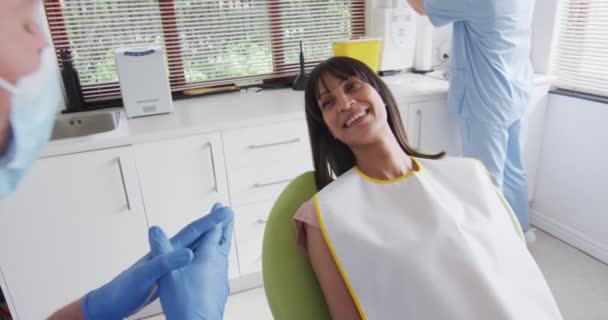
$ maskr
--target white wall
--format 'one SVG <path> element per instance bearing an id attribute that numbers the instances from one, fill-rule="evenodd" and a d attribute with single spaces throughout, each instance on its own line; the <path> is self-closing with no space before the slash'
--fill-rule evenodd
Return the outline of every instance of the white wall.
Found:
<path id="1" fill-rule="evenodd" d="M 450 24 L 439 28 L 434 28 L 433 35 L 432 64 L 434 66 L 439 64 L 444 61 L 441 58 L 441 52 L 448 51 L 446 52 L 451 52 L 452 30 L 452 25 Z M 449 66 L 449 62 L 441 65 L 439 68 L 445 68 Z"/>
<path id="2" fill-rule="evenodd" d="M 547 110 L 541 156 L 538 168 L 532 219 L 533 224 L 607 263 L 608 263 L 608 112 L 608 104 L 552 94 L 551 93 Z"/>

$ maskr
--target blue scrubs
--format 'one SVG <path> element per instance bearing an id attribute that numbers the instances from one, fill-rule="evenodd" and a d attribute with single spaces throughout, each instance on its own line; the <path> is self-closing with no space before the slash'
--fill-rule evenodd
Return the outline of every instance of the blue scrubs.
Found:
<path id="1" fill-rule="evenodd" d="M 514 210 L 523 229 L 529 229 L 529 214 L 527 190 L 527 178 L 521 155 L 522 119 L 527 107 L 532 86 L 532 69 L 529 57 L 530 51 L 530 29 L 534 5 L 534 0 L 424 0 L 425 9 L 431 23 L 437 27 L 453 22 L 453 37 L 448 104 L 449 110 L 459 115 L 462 127 L 464 156 L 479 158 L 487 167 L 494 181 Z"/>

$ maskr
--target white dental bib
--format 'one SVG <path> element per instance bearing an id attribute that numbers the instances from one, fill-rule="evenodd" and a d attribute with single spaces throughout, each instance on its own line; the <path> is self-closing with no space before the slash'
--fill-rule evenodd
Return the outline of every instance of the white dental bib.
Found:
<path id="1" fill-rule="evenodd" d="M 514 224 L 513 214 L 496 190 L 482 164 L 475 160 L 463 158 L 448 158 L 440 160 L 414 159 L 419 169 L 402 177 L 387 181 L 380 181 L 367 177 L 356 167 L 345 173 L 318 193 L 314 198 L 315 206 L 324 237 L 363 319 L 400 319 L 423 320 L 443 319 L 482 320 L 516 319 L 553 320 L 562 318 L 549 288 L 520 235 L 520 228 Z"/>

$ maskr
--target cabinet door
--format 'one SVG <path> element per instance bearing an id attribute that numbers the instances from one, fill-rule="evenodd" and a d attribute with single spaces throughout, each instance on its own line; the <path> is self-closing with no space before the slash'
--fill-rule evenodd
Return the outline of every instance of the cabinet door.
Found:
<path id="1" fill-rule="evenodd" d="M 449 156 L 460 156 L 462 153 L 462 145 L 460 129 L 457 117 L 449 112 L 447 108 L 447 104 L 445 100 L 433 100 L 416 103 L 409 104 L 409 112 L 406 129 L 406 132 L 413 147 L 425 152 L 433 152 L 446 151 Z"/>
<path id="2" fill-rule="evenodd" d="M 37 162 L 16 193 L 7 199 L 0 201 L 0 270 L 8 290 L 7 298 L 12 300 L 14 315 L 19 319 L 43 319 L 62 306 L 80 297 L 88 291 L 109 281 L 148 251 L 146 218 L 144 214 L 135 167 L 130 148 L 124 147 L 41 159 Z"/>
<path id="3" fill-rule="evenodd" d="M 161 226 L 170 237 L 189 223 L 208 213 L 215 202 L 229 203 L 221 139 L 219 134 L 208 134 L 189 137 L 173 139 L 141 144 L 133 146 L 146 212 L 150 225 Z M 238 275 L 238 270 L 234 250 L 232 250 L 230 276 L 234 277 Z"/>
<path id="4" fill-rule="evenodd" d="M 237 242 L 238 257 L 241 275 L 257 273 L 262 271 L 262 251 L 263 237 L 267 219 L 274 202 L 270 201 L 245 206 L 235 207 L 236 221 L 235 230 Z"/>

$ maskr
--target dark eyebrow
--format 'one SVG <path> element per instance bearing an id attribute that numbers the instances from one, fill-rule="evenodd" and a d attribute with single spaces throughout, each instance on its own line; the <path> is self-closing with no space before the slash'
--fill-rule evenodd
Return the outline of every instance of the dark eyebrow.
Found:
<path id="1" fill-rule="evenodd" d="M 320 80 L 322 84 L 326 91 L 321 93 L 317 96 L 317 100 L 319 100 L 323 95 L 328 94 L 330 93 L 327 85 L 323 79 L 321 78 Z M 348 79 L 345 79 L 341 80 L 338 86 L 338 87 L 342 85 L 345 81 L 350 80 Z"/>
<path id="2" fill-rule="evenodd" d="M 323 78 L 323 76 L 319 77 L 319 79 L 326 91 L 322 93 L 318 94 L 317 99 L 318 100 L 320 99 L 322 95 L 329 93 L 329 91 L 328 87 Z"/>

